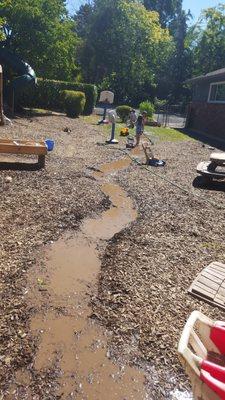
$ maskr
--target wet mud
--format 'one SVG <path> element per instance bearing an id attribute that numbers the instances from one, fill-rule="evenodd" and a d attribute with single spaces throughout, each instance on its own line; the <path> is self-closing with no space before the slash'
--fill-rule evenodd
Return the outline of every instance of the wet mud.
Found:
<path id="1" fill-rule="evenodd" d="M 58 373 L 57 395 L 60 399 L 97 400 L 102 400 L 106 398 L 110 400 L 143 400 L 149 398 L 146 391 L 144 372 L 128 366 L 122 360 L 116 364 L 111 358 L 107 345 L 107 340 L 110 334 L 90 318 L 92 310 L 89 304 L 91 295 L 97 292 L 97 280 L 101 265 L 98 248 L 99 244 L 111 238 L 137 218 L 137 211 L 132 201 L 124 190 L 116 184 L 105 181 L 107 177 L 121 169 L 128 167 L 131 161 L 128 157 L 102 166 L 100 172 L 95 172 L 94 177 L 99 180 L 102 192 L 111 200 L 111 207 L 97 218 L 84 220 L 80 230 L 76 235 L 68 234 L 44 250 L 44 269 L 31 270 L 30 279 L 32 288 L 29 301 L 40 311 L 34 315 L 31 324 L 32 333 L 38 338 L 38 346 L 34 366 L 35 370 L 40 372 L 53 367 Z"/>

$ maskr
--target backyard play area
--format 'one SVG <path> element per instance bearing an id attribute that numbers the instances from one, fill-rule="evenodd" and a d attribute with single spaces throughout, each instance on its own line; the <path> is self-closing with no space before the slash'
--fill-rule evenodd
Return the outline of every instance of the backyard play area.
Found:
<path id="1" fill-rule="evenodd" d="M 0 220 L 1 233 L 0 261 L 0 400 L 225 400 L 225 201 L 225 148 L 223 119 L 225 98 L 224 81 L 225 3 L 203 10 L 198 19 L 191 21 L 194 8 L 188 10 L 182 0 L 85 0 L 78 2 L 71 0 L 2 0 L 0 6 L 0 185 L 1 195 Z"/>
<path id="2" fill-rule="evenodd" d="M 104 399 L 163 399 L 180 400 L 193 399 L 189 380 L 178 357 L 177 347 L 185 322 L 192 311 L 198 310 L 214 320 L 224 320 L 225 316 L 222 310 L 188 294 L 188 290 L 200 271 L 212 262 L 223 262 L 224 252 L 224 183 L 220 181 L 204 182 L 197 176 L 196 167 L 199 162 L 210 158 L 212 148 L 174 129 L 146 127 L 147 138 L 151 138 L 153 154 L 167 163 L 161 168 L 148 166 L 141 146 L 130 150 L 126 148 L 127 138 L 119 135 L 124 124 L 117 124 L 116 133 L 119 144 L 105 144 L 111 133 L 111 124 L 98 125 L 99 116 L 93 115 L 70 120 L 65 114 L 31 109 L 26 115 L 14 117 L 12 125 L 0 126 L 1 140 L 8 138 L 38 142 L 50 137 L 55 143 L 54 150 L 47 155 L 45 169 L 33 163 L 33 156 L 22 154 L 0 154 L 1 202 L 1 341 L 0 350 L 2 399 Z"/>

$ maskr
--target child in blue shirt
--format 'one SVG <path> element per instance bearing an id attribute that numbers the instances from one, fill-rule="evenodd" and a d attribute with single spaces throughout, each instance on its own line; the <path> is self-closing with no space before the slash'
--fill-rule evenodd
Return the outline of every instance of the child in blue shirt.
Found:
<path id="1" fill-rule="evenodd" d="M 144 130 L 144 125 L 143 116 L 141 115 L 139 115 L 136 122 L 136 142 L 135 146 L 138 146 L 140 142 L 141 135 L 143 134 Z"/>

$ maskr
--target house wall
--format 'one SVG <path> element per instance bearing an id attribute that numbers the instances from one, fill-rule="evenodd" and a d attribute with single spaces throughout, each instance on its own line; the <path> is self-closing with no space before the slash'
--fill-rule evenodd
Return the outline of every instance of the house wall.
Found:
<path id="1" fill-rule="evenodd" d="M 189 111 L 186 126 L 194 130 L 199 131 L 206 134 L 206 135 L 225 140 L 225 104 L 221 104 L 209 103 L 201 101 L 192 101 L 189 107 Z"/>
<path id="2" fill-rule="evenodd" d="M 225 74 L 222 74 L 198 81 L 195 83 L 193 83 L 192 92 L 192 98 L 194 102 L 207 102 L 209 93 L 210 84 L 213 83 L 220 81 L 225 81 Z"/>

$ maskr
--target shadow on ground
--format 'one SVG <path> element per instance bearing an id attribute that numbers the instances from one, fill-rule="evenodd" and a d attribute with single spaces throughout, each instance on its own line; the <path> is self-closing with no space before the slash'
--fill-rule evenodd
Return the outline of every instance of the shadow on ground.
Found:
<path id="1" fill-rule="evenodd" d="M 0 162 L 0 171 L 5 170 L 17 170 L 22 171 L 20 170 L 27 171 L 34 171 L 39 170 L 42 168 L 39 163 L 33 163 L 15 162 Z"/>
<path id="2" fill-rule="evenodd" d="M 211 146 L 219 149 L 223 151 L 225 151 L 225 139 L 224 142 L 215 138 L 209 137 L 203 133 L 198 132 L 185 128 L 184 128 L 175 129 L 180 132 L 190 137 L 203 143 L 203 144 Z"/>
<path id="3" fill-rule="evenodd" d="M 215 180 L 207 181 L 201 176 L 197 176 L 193 181 L 193 187 L 195 188 L 202 189 L 206 189 L 210 191 L 216 191 L 225 192 L 225 181 L 217 181 Z"/>

